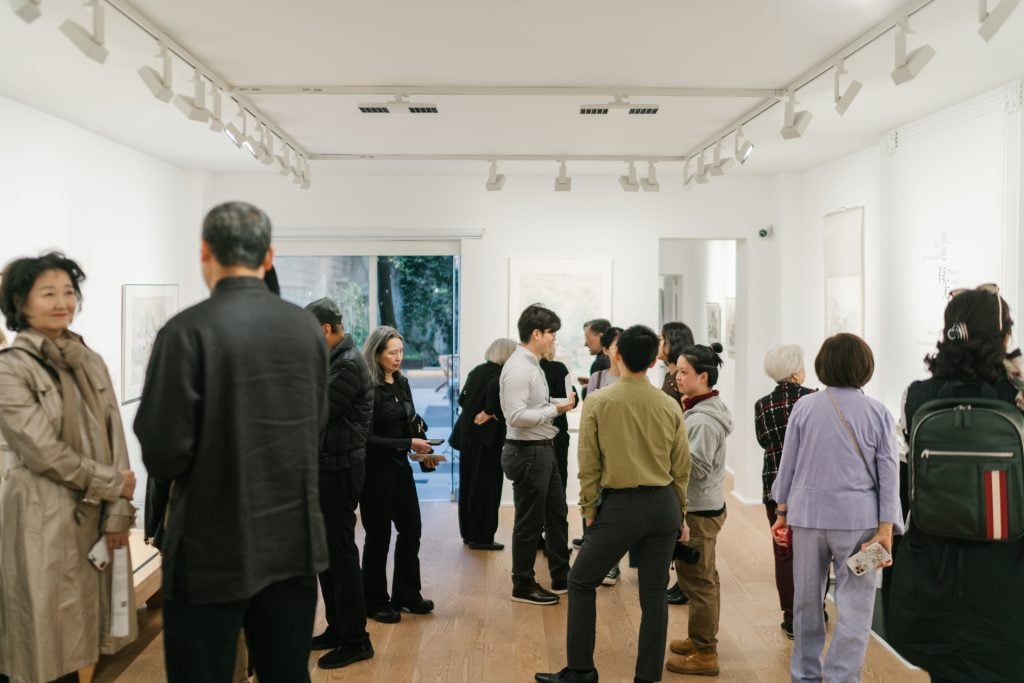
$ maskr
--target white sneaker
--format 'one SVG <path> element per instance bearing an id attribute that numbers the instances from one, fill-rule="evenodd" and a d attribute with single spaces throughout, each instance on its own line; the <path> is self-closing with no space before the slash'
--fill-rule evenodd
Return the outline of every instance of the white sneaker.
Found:
<path id="1" fill-rule="evenodd" d="M 620 568 L 616 565 L 608 572 L 602 581 L 602 584 L 606 586 L 612 586 L 617 584 L 619 580 L 620 576 Z"/>

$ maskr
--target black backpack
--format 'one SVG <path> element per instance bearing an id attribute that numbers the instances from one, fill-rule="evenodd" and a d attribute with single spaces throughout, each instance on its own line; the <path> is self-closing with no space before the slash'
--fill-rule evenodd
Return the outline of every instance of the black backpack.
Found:
<path id="1" fill-rule="evenodd" d="M 1013 405 L 998 399 L 992 385 L 981 385 L 982 397 L 953 397 L 954 389 L 964 384 L 950 381 L 939 390 L 938 397 L 923 404 L 913 416 L 909 460 L 910 517 L 916 527 L 929 534 L 956 539 L 976 541 L 1011 541 L 1024 537 L 1024 414 Z"/>

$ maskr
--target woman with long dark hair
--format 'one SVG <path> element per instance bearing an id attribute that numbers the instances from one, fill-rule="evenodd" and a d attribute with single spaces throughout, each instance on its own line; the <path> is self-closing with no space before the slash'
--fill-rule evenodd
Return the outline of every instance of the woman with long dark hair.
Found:
<path id="1" fill-rule="evenodd" d="M 907 531 L 900 541 L 887 592 L 886 637 L 902 655 L 931 674 L 933 681 L 1019 681 L 1024 670 L 1024 635 L 1019 616 L 1024 608 L 1024 541 L 975 541 L 959 540 L 924 532 L 911 514 Z M 924 359 L 931 378 L 908 385 L 903 408 L 903 436 L 908 444 L 923 414 L 918 410 L 930 400 L 945 396 L 968 399 L 989 398 L 1012 406 L 1018 398 L 1019 369 L 1014 362 L 1020 353 L 1006 354 L 1013 326 L 1008 305 L 995 285 L 983 285 L 975 289 L 953 291 L 945 309 L 942 335 L 935 352 Z M 984 492 L 965 484 L 958 507 L 982 506 Z M 1020 503 L 1011 483 L 1008 487 L 1011 507 Z M 983 451 L 987 447 L 981 444 L 970 450 Z"/>
<path id="2" fill-rule="evenodd" d="M 416 427 L 417 417 L 409 383 L 400 371 L 404 355 L 403 337 L 394 327 L 381 326 L 371 332 L 364 345 L 363 354 L 374 384 L 374 405 L 371 426 L 366 446 L 366 477 L 360 500 L 360 507 L 365 534 L 362 565 L 367 615 L 380 623 L 400 622 L 402 609 L 418 614 L 427 614 L 433 610 L 434 602 L 422 598 L 419 553 L 422 525 L 418 497 L 408 456 L 410 451 L 424 456 L 427 468 L 435 466 L 437 461 L 430 457 L 431 447 Z M 391 593 L 389 597 L 386 573 L 392 522 L 397 532 Z"/>

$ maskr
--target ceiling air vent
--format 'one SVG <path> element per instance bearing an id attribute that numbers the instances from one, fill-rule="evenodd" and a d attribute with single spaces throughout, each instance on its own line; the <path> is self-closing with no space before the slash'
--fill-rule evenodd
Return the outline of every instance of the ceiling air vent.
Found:
<path id="1" fill-rule="evenodd" d="M 436 105 L 432 103 L 410 103 L 405 96 L 397 96 L 394 100 L 382 103 L 362 103 L 358 105 L 360 112 L 368 114 L 438 114 L 439 111 Z"/>
<path id="2" fill-rule="evenodd" d="M 599 104 L 593 104 L 581 105 L 579 109 L 579 114 L 584 116 L 605 115 L 650 116 L 658 114 L 659 109 L 659 105 L 653 104 L 634 104 L 627 101 L 625 97 L 620 96 L 616 96 L 614 102 Z"/>

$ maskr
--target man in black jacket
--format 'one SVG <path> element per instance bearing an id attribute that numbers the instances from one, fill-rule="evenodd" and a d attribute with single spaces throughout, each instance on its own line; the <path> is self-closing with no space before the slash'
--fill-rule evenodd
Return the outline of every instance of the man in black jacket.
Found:
<path id="1" fill-rule="evenodd" d="M 231 679 L 239 630 L 244 627 L 252 664 L 262 683 L 308 682 L 309 639 L 316 609 L 316 573 L 327 567 L 327 548 L 317 489 L 317 449 L 327 417 L 327 352 L 322 333 L 308 313 L 272 294 L 261 279 L 272 260 L 270 220 L 257 208 L 239 201 L 213 207 L 202 223 L 201 268 L 212 297 L 172 317 L 156 338 L 134 427 L 141 444 L 143 460 L 151 476 L 172 483 L 163 546 L 163 615 L 165 662 L 169 683 Z"/>
<path id="2" fill-rule="evenodd" d="M 366 442 L 373 410 L 373 387 L 368 368 L 351 335 L 345 333 L 340 307 L 330 298 L 320 298 L 305 307 L 320 323 L 329 351 L 329 420 L 321 439 L 319 466 L 320 503 L 326 527 L 330 566 L 319 574 L 328 625 L 325 632 L 313 638 L 311 647 L 315 650 L 331 649 L 317 661 L 320 667 L 326 669 L 343 667 L 355 662 L 372 658 L 374 654 L 366 627 L 366 610 L 359 554 L 355 539 L 356 510 L 365 479 Z"/>

